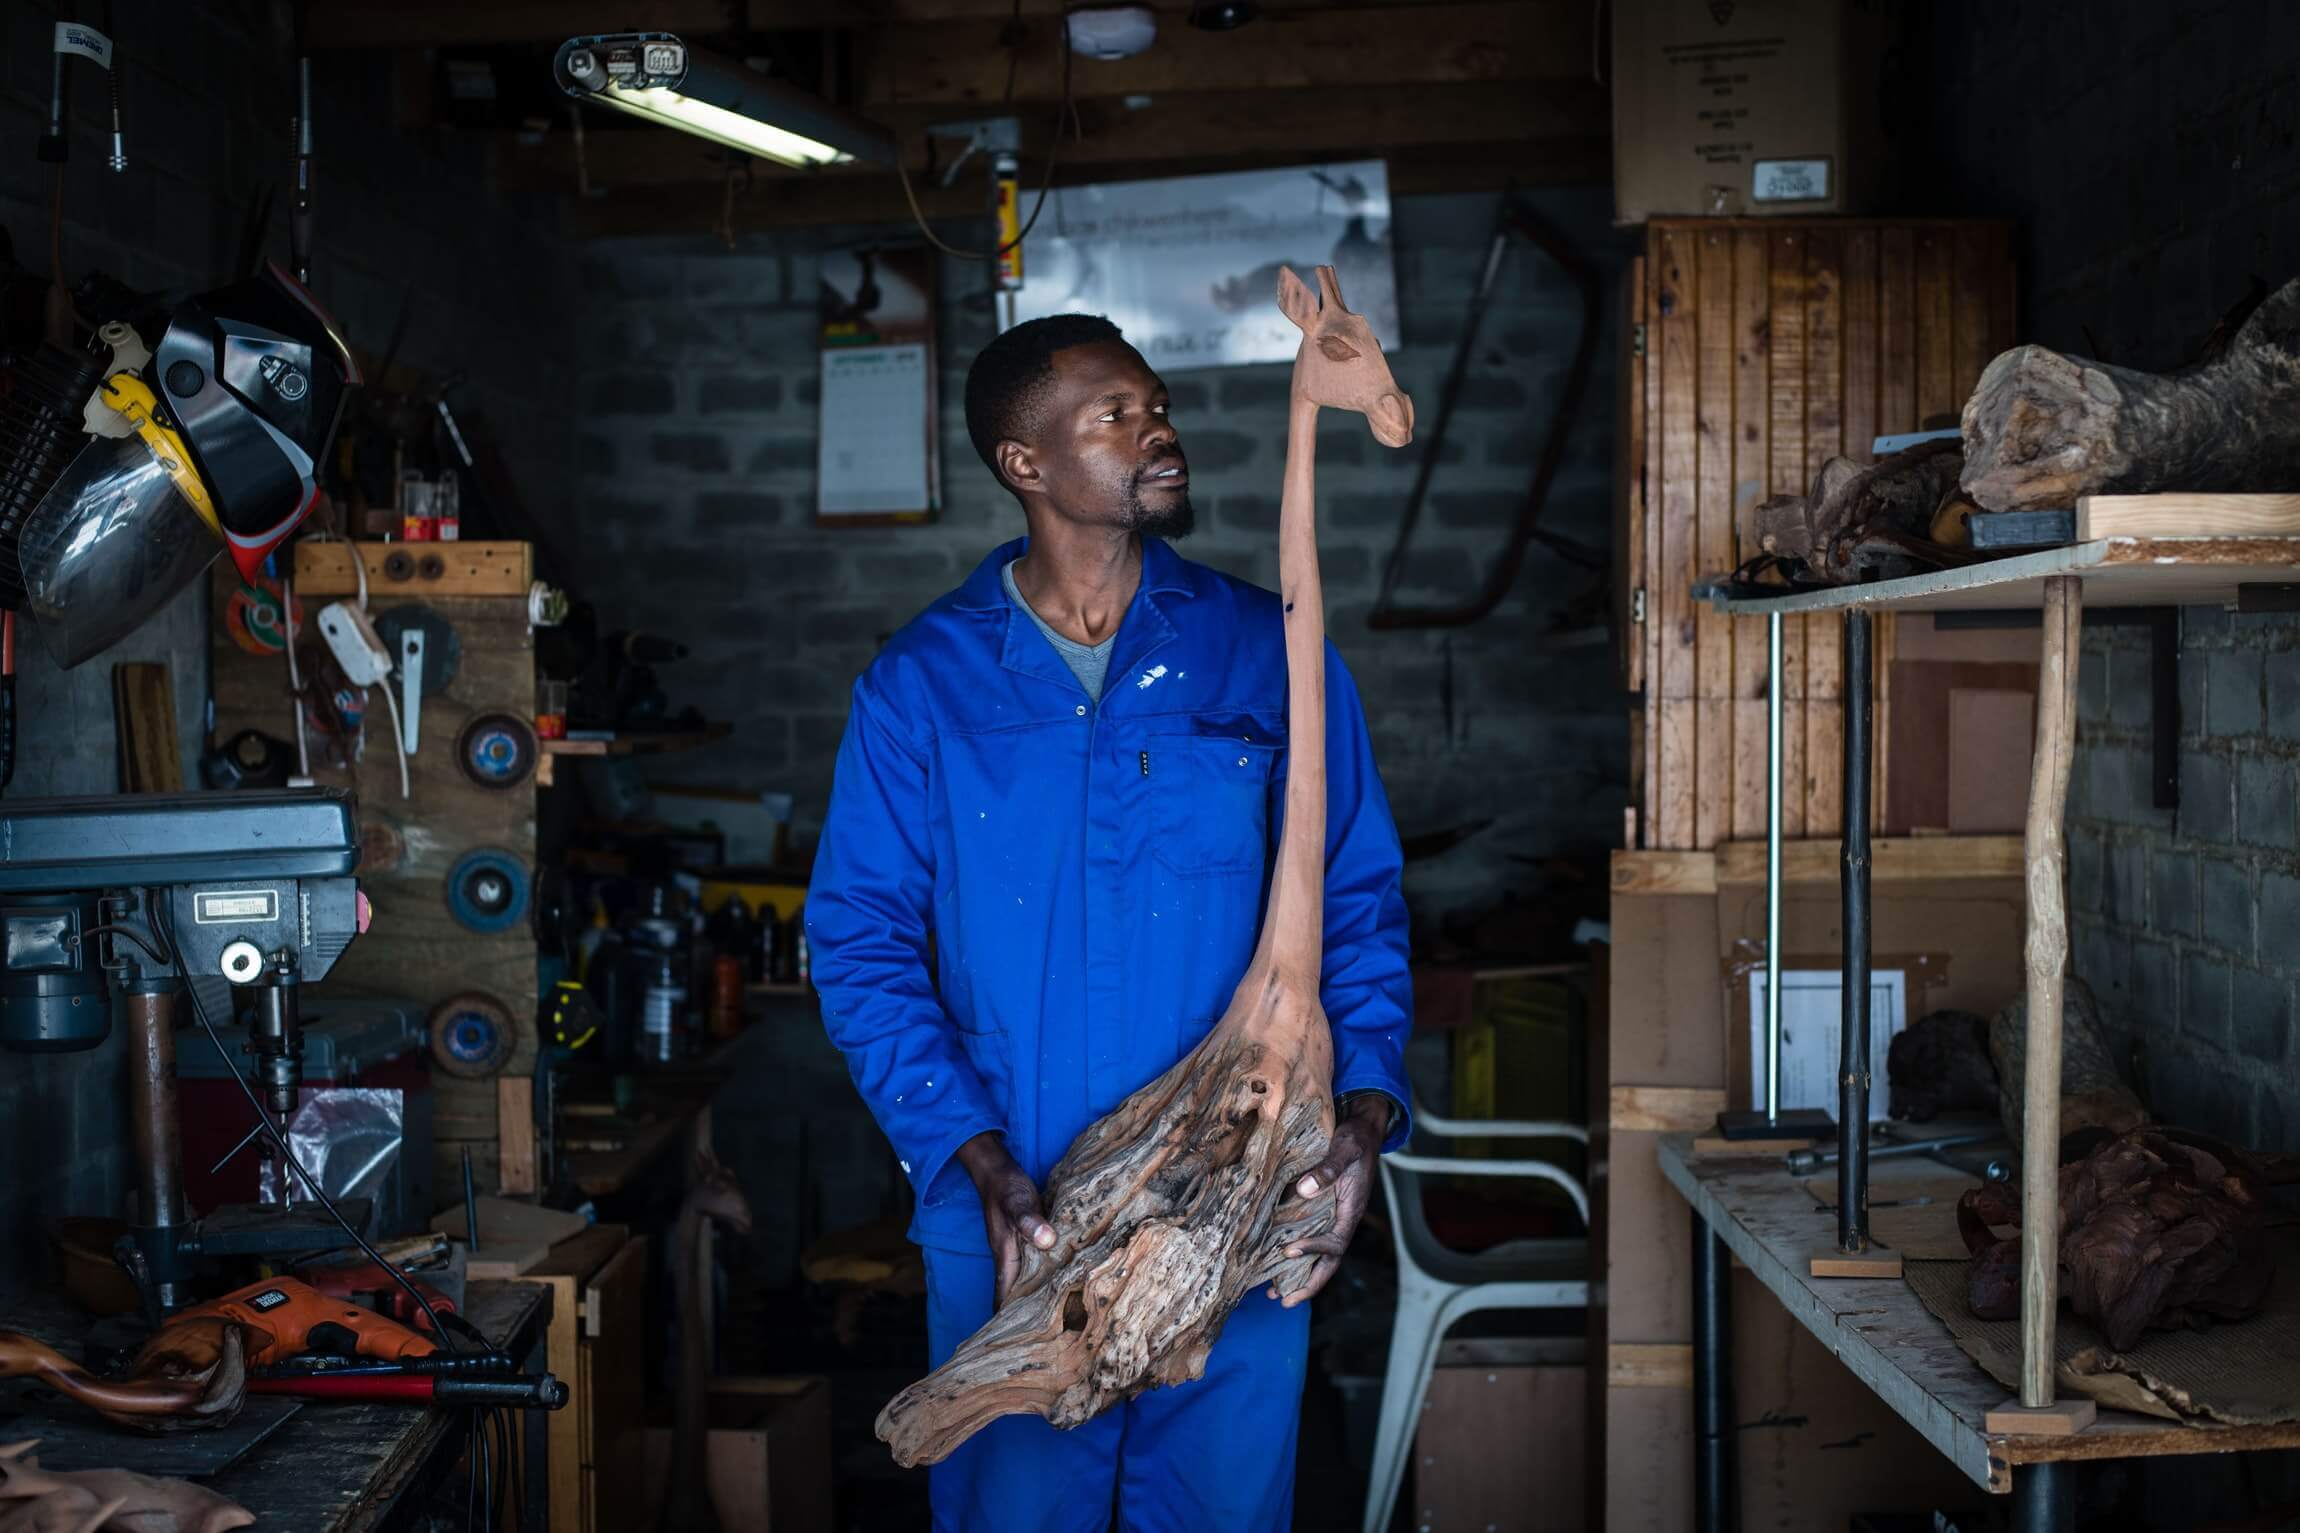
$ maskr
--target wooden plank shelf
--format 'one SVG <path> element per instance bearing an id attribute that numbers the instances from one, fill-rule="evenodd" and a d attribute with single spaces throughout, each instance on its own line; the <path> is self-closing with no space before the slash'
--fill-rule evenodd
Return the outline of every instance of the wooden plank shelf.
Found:
<path id="1" fill-rule="evenodd" d="M 1730 615 L 1821 612 L 1861 607 L 1894 611 L 1994 611 L 2042 608 L 2046 580 L 2057 575 L 2081 580 L 2085 606 L 2124 607 L 2237 604 L 2242 587 L 2300 585 L 2300 536 L 2192 537 L 2117 536 L 1893 580 L 1761 598 L 1713 598 L 1716 609 Z"/>
<path id="2" fill-rule="evenodd" d="M 1972 1481 L 1992 1494 L 2010 1493 L 2014 1467 L 2043 1462 L 2188 1455 L 2300 1446 L 2300 1424 L 2249 1428 L 2175 1422 L 2104 1410 L 2090 1428 L 2074 1436 L 2002 1436 L 1986 1432 L 1986 1417 L 2004 1404 L 2006 1390 L 1970 1359 L 1904 1280 L 1815 1279 L 1808 1271 L 1813 1248 L 1829 1240 L 1834 1219 L 1775 1158 L 1741 1155 L 1694 1156 L 1687 1134 L 1663 1137 L 1658 1156 L 1663 1174 L 1709 1227 L 1805 1328 Z M 1890 1198 L 1896 1182 L 1938 1180 L 1948 1173 L 1936 1162 L 1901 1157 L 1872 1163 L 1869 1185 L 1873 1199 Z"/>
<path id="3" fill-rule="evenodd" d="M 726 737 L 731 731 L 731 724 L 715 723 L 695 731 L 625 734 L 606 739 L 551 739 L 540 742 L 545 754 L 564 756 L 601 756 L 661 753 L 695 748 Z"/>

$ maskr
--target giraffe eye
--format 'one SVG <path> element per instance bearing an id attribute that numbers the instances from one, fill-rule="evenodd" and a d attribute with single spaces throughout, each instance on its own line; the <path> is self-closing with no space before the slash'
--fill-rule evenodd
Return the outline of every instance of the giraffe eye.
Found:
<path id="1" fill-rule="evenodd" d="M 1327 359 L 1337 362 L 1344 362 L 1358 358 L 1362 354 L 1339 336 L 1328 335 L 1320 338 L 1318 342 L 1319 349 Z"/>

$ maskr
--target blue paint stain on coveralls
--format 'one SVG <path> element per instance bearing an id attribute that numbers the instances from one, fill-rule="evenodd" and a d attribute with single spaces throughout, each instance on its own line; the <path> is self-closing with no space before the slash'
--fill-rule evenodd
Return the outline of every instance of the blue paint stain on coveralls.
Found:
<path id="1" fill-rule="evenodd" d="M 928 1250 L 933 1356 L 937 1363 L 989 1314 L 989 1267 L 979 1199 L 953 1152 L 971 1136 L 996 1130 L 1039 1185 L 1077 1135 L 1194 1047 L 1224 1012 L 1255 944 L 1282 811 L 1286 729 L 1283 618 L 1276 595 L 1192 563 L 1145 539 L 1141 585 L 1121 624 L 1098 707 L 999 582 L 1026 540 L 995 549 L 964 583 L 896 634 L 857 683 L 805 914 L 826 1027 L 918 1193 L 911 1237 Z M 1202 1381 L 1147 1395 L 1067 1434 L 1015 1417 L 982 1432 L 934 1471 L 937 1527 L 1005 1533 L 1063 1529 L 1119 1495 L 1123 1528 L 1283 1528 L 1306 1341 L 1307 1308 L 1284 1312 L 1257 1294 L 1230 1319 Z M 1326 649 L 1328 832 L 1322 1001 L 1333 1030 L 1336 1093 L 1379 1089 L 1398 1103 L 1387 1150 L 1407 1137 L 1402 1050 L 1411 1019 L 1400 851 L 1353 682 L 1331 646 Z"/>

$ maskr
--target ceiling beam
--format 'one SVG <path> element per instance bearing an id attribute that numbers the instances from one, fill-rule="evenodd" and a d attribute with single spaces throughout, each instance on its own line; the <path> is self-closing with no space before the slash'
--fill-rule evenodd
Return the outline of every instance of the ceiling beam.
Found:
<path id="1" fill-rule="evenodd" d="M 1188 90 L 1319 89 L 1338 93 L 1365 84 L 1592 78 L 1594 8 L 1585 0 L 1486 0 L 1389 8 L 1356 7 L 1274 12 L 1227 34 L 1169 25 L 1149 51 L 1121 61 L 1072 60 L 1073 88 L 1079 95 L 1108 96 Z M 1063 91 L 1062 27 L 1051 17 L 1025 21 L 1013 49 L 1001 42 L 1008 23 L 993 19 L 891 25 L 865 33 L 863 102 L 869 104 L 929 102 L 978 109 L 1004 103 L 1011 72 L 1014 101 L 1056 101 Z"/>
<path id="2" fill-rule="evenodd" d="M 882 174 L 757 180 L 729 200 L 722 186 L 672 183 L 612 190 L 590 199 L 570 199 L 566 206 L 567 232 L 578 238 L 657 234 L 709 234 L 728 224 L 737 234 L 834 223 L 904 225 L 910 220 L 898 182 Z M 1445 192 L 1499 191 L 1514 187 L 1603 184 L 1610 174 L 1610 140 L 1601 135 L 1410 148 L 1386 155 L 1392 196 Z M 1082 167 L 1057 172 L 1056 187 L 1301 164 L 1301 156 L 1265 152 L 1205 161 L 1174 161 Z M 987 219 L 983 186 L 970 178 L 949 189 L 929 184 L 915 187 L 923 210 L 946 239 L 964 243 L 974 235 L 938 221 Z M 1022 198 L 1027 217 L 1035 188 Z"/>
<path id="3" fill-rule="evenodd" d="M 704 37 L 742 30 L 763 31 L 847 27 L 869 24 L 882 18 L 887 0 L 856 4 L 843 0 L 322 0 L 311 6 L 307 26 L 310 45 L 314 50 L 555 43 L 577 35 L 637 30 L 659 30 Z"/>
<path id="4" fill-rule="evenodd" d="M 1071 167 L 1148 166 L 1164 161 L 1199 164 L 1247 156 L 1302 159 L 1375 158 L 1394 150 L 1451 144 L 1605 138 L 1609 124 L 1606 92 L 1586 82 L 1559 81 L 1532 92 L 1513 82 L 1369 87 L 1342 95 L 1312 90 L 1177 93 L 1161 95 L 1134 109 L 1121 100 L 1094 99 L 1077 104 L 1083 137 L 1060 144 L 1059 162 Z M 568 191 L 580 182 L 606 190 L 683 183 L 724 184 L 731 159 L 703 140 L 664 129 L 618 126 L 586 133 L 581 176 L 571 133 L 556 128 L 534 142 L 503 134 L 492 145 L 493 162 L 504 186 L 527 190 Z M 895 131 L 915 180 L 928 175 L 926 126 L 948 115 L 944 108 L 877 108 L 878 119 Z M 1025 122 L 1025 185 L 1037 185 L 1053 120 L 1042 114 Z M 870 166 L 830 172 L 796 171 L 754 162 L 750 180 L 820 179 L 836 176 L 886 179 L 886 171 Z"/>

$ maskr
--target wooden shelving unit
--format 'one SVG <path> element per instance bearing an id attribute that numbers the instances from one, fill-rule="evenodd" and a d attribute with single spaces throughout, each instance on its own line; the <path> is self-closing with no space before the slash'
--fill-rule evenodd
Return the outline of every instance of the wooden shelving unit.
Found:
<path id="1" fill-rule="evenodd" d="M 539 786 L 548 787 L 554 785 L 553 759 L 559 757 L 600 757 L 663 753 L 696 748 L 726 737 L 731 733 L 731 724 L 715 723 L 695 731 L 626 734 L 607 739 L 548 739 L 540 741 L 542 755 L 538 764 L 537 779 Z"/>
<path id="2" fill-rule="evenodd" d="M 2065 1503 L 2067 1484 L 2051 1467 L 2062 1460 L 2238 1450 L 2300 1444 L 2300 1427 L 2244 1430 L 2099 1414 L 2089 1399 L 2055 1399 L 2057 1175 L 2062 997 L 2068 950 L 2063 822 L 2074 741 L 2074 711 L 2083 607 L 2286 606 L 2300 590 L 2300 535 L 2111 536 L 1957 569 L 1865 585 L 1714 603 L 1728 616 L 1838 612 L 1850 620 L 1872 612 L 2043 609 L 2036 744 L 2022 859 L 2026 867 L 2027 1057 L 2034 1065 L 2024 1083 L 2022 1371 L 2016 1399 L 1990 1405 L 2002 1392 L 1966 1359 L 1898 1278 L 1832 1282 L 1813 1253 L 1809 1199 L 1801 1233 L 1786 1233 L 1776 1192 L 1804 1196 L 1775 1165 L 1758 1171 L 1746 1160 L 1696 1163 L 1681 1144 L 1664 1146 L 1663 1169 L 1703 1222 L 1861 1379 L 1977 1482 L 1998 1493 L 2021 1489 L 2019 1527 L 2043 1526 Z M 2212 497 L 2167 496 L 2153 509 L 2144 497 L 2117 497 L 2116 514 L 2209 527 Z M 1865 831 L 1851 830 L 1858 842 L 1844 861 L 1849 907 L 1865 908 L 1872 849 Z M 1869 1206 L 1866 1156 L 1850 1152 L 1840 1161 L 1839 1208 Z M 1856 942 L 1849 916 L 1844 964 L 1849 976 L 1867 973 L 1866 932 Z M 1839 1226 L 1836 1247 L 1849 1254 L 1873 1249 L 1863 1222 Z M 1864 714 L 1871 679 L 1847 672 L 1848 720 Z M 1867 1036 L 1866 1005 L 1847 1005 L 1846 1039 Z M 1696 1334 L 1696 1399 L 1703 1398 L 1707 1349 Z M 1858 762 L 1867 749 L 1848 727 L 1843 747 Z M 1699 869 L 1674 869 L 1673 880 L 1697 878 Z M 2015 1468 L 2039 1466 L 2016 1488 Z"/>

